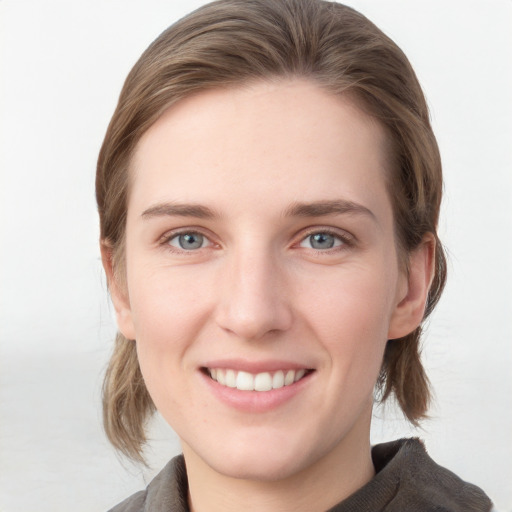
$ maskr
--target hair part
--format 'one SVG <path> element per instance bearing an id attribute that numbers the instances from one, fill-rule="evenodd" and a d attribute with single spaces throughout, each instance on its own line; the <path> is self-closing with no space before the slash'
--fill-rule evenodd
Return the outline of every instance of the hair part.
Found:
<path id="1" fill-rule="evenodd" d="M 392 163 L 387 183 L 393 209 L 399 258 L 406 263 L 408 254 L 421 245 L 425 233 L 432 233 L 435 239 L 435 272 L 425 311 L 425 319 L 439 300 L 446 278 L 446 263 L 442 247 L 436 233 L 442 192 L 442 172 L 438 147 L 430 124 L 428 108 L 421 87 L 409 62 L 399 47 L 363 15 L 345 5 L 319 0 L 221 0 L 204 6 L 182 19 L 162 33 L 142 55 L 127 77 L 100 152 L 97 167 L 96 192 L 100 221 L 101 241 L 111 249 L 115 277 L 124 273 L 124 243 L 128 197 L 130 185 L 130 164 L 139 141 L 148 128 L 174 103 L 199 91 L 237 86 L 256 81 L 299 77 L 310 80 L 335 95 L 350 94 L 361 107 L 385 128 L 390 144 Z M 135 342 L 118 334 L 105 378 L 103 390 L 104 425 L 108 438 L 116 448 L 133 459 L 142 460 L 142 446 L 146 440 L 144 425 L 155 408 L 144 384 L 137 357 Z M 377 385 L 382 401 L 394 394 L 406 417 L 415 425 L 426 413 L 430 398 L 429 383 L 420 359 L 420 326 L 415 331 L 400 339 L 388 341 Z"/>

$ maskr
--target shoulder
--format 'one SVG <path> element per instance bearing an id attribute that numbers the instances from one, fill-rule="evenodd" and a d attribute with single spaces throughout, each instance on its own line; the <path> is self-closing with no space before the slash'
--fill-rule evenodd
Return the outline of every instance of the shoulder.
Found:
<path id="1" fill-rule="evenodd" d="M 492 507 L 491 501 L 480 488 L 463 480 L 449 470 L 439 465 L 429 457 L 422 442 L 417 439 L 404 439 L 375 446 L 371 452 L 378 477 L 395 486 L 396 492 L 388 511 L 409 510 L 460 512 L 489 512 Z"/>
<path id="2" fill-rule="evenodd" d="M 490 512 L 493 504 L 481 489 L 464 481 L 450 471 L 436 464 L 428 455 L 422 443 L 417 439 L 403 439 L 396 441 L 373 446 L 372 457 L 376 475 L 367 484 L 328 512 L 351 512 L 363 510 L 383 512 Z"/>
<path id="3" fill-rule="evenodd" d="M 188 489 L 188 485 L 184 460 L 182 455 L 172 459 L 150 483 L 144 491 L 139 491 L 114 507 L 109 512 L 189 512 L 187 501 Z"/>
<path id="4" fill-rule="evenodd" d="M 109 510 L 108 512 L 143 512 L 145 507 L 145 503 L 147 491 L 139 491 Z"/>

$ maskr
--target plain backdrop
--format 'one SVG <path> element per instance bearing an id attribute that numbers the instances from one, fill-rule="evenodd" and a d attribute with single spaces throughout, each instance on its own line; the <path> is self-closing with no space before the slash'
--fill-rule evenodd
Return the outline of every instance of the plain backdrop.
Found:
<path id="1" fill-rule="evenodd" d="M 103 511 L 144 485 L 180 447 L 173 433 L 158 419 L 152 427 L 148 470 L 118 458 L 105 439 L 101 428 L 100 389 L 102 374 L 110 353 L 115 326 L 99 258 L 98 225 L 94 197 L 95 159 L 125 76 L 145 47 L 167 26 L 204 1 L 61 0 L 0 0 L 0 469 L 0 511 L 5 512 Z M 512 2 L 508 0 L 353 0 L 350 4 L 365 13 L 403 48 L 414 66 L 426 92 L 443 158 L 445 174 L 445 196 L 440 232 L 450 255 L 449 279 L 445 294 L 426 331 L 424 359 L 436 393 L 436 403 L 421 430 L 412 431 L 392 408 L 377 411 L 371 440 L 378 442 L 410 434 L 424 437 L 429 451 L 438 462 L 485 489 L 501 511 L 512 511 L 512 154 Z"/>

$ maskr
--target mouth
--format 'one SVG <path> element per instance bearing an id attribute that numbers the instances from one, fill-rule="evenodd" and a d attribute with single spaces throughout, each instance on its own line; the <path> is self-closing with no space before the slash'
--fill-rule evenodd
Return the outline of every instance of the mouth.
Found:
<path id="1" fill-rule="evenodd" d="M 301 380 L 314 371 L 314 370 L 304 368 L 298 369 L 285 369 L 269 372 L 252 373 L 226 368 L 202 368 L 205 374 L 222 386 L 237 389 L 241 391 L 251 391 L 264 392 L 289 386 Z"/>

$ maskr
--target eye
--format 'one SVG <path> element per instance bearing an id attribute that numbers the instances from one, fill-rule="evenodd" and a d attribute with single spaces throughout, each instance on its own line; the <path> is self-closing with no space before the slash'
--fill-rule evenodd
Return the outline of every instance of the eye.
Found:
<path id="1" fill-rule="evenodd" d="M 203 248 L 208 246 L 212 243 L 205 236 L 200 233 L 196 232 L 186 232 L 177 234 L 169 238 L 167 242 L 170 246 L 183 250 L 187 251 L 191 251 Z"/>
<path id="2" fill-rule="evenodd" d="M 332 234 L 328 232 L 316 232 L 309 235 L 301 241 L 300 246 L 301 247 L 311 248 L 317 250 L 326 250 L 341 246 L 346 242 L 340 236 Z"/>

